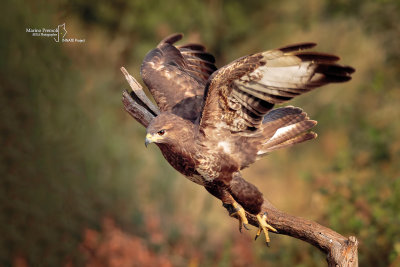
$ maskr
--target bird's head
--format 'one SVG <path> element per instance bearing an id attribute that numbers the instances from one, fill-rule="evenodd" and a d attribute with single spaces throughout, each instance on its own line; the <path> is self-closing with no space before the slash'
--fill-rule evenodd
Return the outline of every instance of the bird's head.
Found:
<path id="1" fill-rule="evenodd" d="M 169 112 L 164 112 L 166 113 L 162 113 L 153 119 L 149 125 L 146 130 L 146 135 L 145 142 L 146 148 L 149 143 L 164 144 L 173 144 L 188 137 L 188 134 L 193 136 L 192 131 L 192 127 L 191 122 L 185 120 L 180 117 L 173 114 Z"/>

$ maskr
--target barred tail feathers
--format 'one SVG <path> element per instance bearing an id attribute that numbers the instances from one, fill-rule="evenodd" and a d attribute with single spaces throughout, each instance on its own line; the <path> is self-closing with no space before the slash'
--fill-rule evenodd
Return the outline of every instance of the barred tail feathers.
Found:
<path id="1" fill-rule="evenodd" d="M 306 113 L 299 108 L 288 106 L 289 107 L 278 108 L 270 111 L 264 118 L 262 127 L 263 129 L 263 135 L 266 141 L 261 146 L 257 154 L 257 157 L 261 157 L 270 152 L 279 149 L 284 148 L 316 138 L 317 134 L 309 130 L 317 124 L 315 120 L 310 120 Z"/>

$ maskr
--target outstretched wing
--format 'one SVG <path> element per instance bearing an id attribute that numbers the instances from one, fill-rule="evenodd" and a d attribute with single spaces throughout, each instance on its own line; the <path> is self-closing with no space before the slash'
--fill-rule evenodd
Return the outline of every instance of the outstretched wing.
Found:
<path id="1" fill-rule="evenodd" d="M 217 69 L 214 64 L 215 60 L 211 54 L 207 53 L 202 45 L 196 44 L 189 44 L 177 47 L 172 44 L 182 39 L 183 34 L 173 34 L 160 42 L 158 46 L 147 54 L 141 66 L 141 75 L 144 82 L 149 89 L 161 111 L 171 111 L 177 115 L 193 121 L 199 116 L 203 99 L 205 84 L 211 74 Z"/>
<path id="2" fill-rule="evenodd" d="M 315 52 L 302 51 L 314 47 L 315 43 L 301 43 L 247 56 L 239 59 L 220 69 L 212 75 L 205 93 L 205 101 L 201 116 L 200 129 L 204 131 L 211 131 L 225 129 L 229 130 L 233 133 L 250 133 L 260 128 L 264 116 L 277 104 L 285 102 L 296 96 L 328 83 L 349 81 L 351 78 L 350 74 L 354 72 L 353 68 L 336 64 L 339 59 L 337 56 Z"/>
<path id="3" fill-rule="evenodd" d="M 335 63 L 339 58 L 332 55 L 314 52 L 302 51 L 314 47 L 315 43 L 302 43 L 251 55 L 241 58 L 220 69 L 211 76 L 205 94 L 205 100 L 201 116 L 199 130 L 208 138 L 210 147 L 215 147 L 215 143 L 229 153 L 239 165 L 241 169 L 246 167 L 264 155 L 274 150 L 286 147 L 315 138 L 316 134 L 308 131 L 316 124 L 316 121 L 310 120 L 305 112 L 298 108 L 287 107 L 271 110 L 275 104 L 282 103 L 322 85 L 334 82 L 344 82 L 350 80 L 354 68 L 339 65 Z M 223 137 L 223 142 L 218 141 Z"/>

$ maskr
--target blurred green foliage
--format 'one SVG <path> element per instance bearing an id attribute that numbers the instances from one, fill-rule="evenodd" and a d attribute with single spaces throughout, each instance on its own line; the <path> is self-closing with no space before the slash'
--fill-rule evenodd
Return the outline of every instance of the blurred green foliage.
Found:
<path id="1" fill-rule="evenodd" d="M 118 70 L 124 65 L 137 77 L 142 57 L 161 40 L 171 32 L 184 32 L 189 40 L 203 42 L 216 57 L 219 67 L 243 55 L 284 45 L 291 42 L 317 41 L 323 51 L 339 54 L 345 63 L 357 68 L 352 82 L 319 90 L 296 100 L 293 104 L 304 108 L 312 118 L 319 121 L 317 141 L 272 155 L 248 171 L 247 177 L 261 188 L 272 202 L 297 215 L 314 219 L 344 235 L 356 235 L 360 241 L 360 266 L 383 266 L 400 264 L 400 124 L 398 120 L 400 113 L 400 49 L 400 2 L 395 0 L 339 1 L 226 1 L 220 0 L 198 1 L 92 1 L 74 0 L 54 2 L 42 1 L 5 1 L 0 18 L 0 106 L 1 120 L 0 203 L 0 266 L 11 266 L 17 256 L 24 257 L 30 266 L 60 266 L 67 262 L 80 267 L 86 259 L 79 253 L 84 228 L 99 229 L 103 216 L 111 216 L 126 231 L 145 240 L 150 250 L 167 255 L 175 265 L 187 266 L 195 255 L 201 265 L 240 266 L 241 250 L 240 244 L 248 239 L 237 235 L 236 223 L 225 214 L 219 203 L 200 188 L 185 181 L 166 163 L 155 148 L 145 150 L 143 144 L 144 130 L 124 112 L 120 101 L 122 89 L 128 87 Z M 323 255 L 311 246 L 292 238 L 273 236 L 273 248 L 267 249 L 260 243 L 249 243 L 252 264 L 275 266 L 325 266 Z M 46 38 L 36 38 L 25 32 L 26 28 L 53 28 L 65 22 L 69 37 L 86 38 L 83 44 L 56 43 Z M 162 222 L 163 240 L 155 243 L 148 227 L 148 214 L 157 215 Z"/>

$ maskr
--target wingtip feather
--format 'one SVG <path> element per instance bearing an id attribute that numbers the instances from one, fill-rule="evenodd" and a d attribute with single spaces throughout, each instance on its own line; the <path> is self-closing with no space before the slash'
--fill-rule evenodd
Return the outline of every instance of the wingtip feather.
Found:
<path id="1" fill-rule="evenodd" d="M 204 46 L 200 44 L 192 43 L 187 43 L 189 44 L 185 44 L 177 47 L 180 49 L 187 49 L 197 51 L 202 51 L 202 52 L 206 51 L 206 50 L 205 46 Z"/>
<path id="2" fill-rule="evenodd" d="M 173 44 L 182 39 L 183 38 L 183 34 L 181 33 L 176 33 L 172 34 L 163 39 L 159 44 L 160 45 L 165 44 L 163 43 Z"/>
<path id="3" fill-rule="evenodd" d="M 302 43 L 298 43 L 285 46 L 279 48 L 277 49 L 285 53 L 289 52 L 298 51 L 309 49 L 310 49 L 316 46 L 317 44 L 313 42 L 306 42 Z"/>
<path id="4" fill-rule="evenodd" d="M 317 52 L 309 51 L 301 51 L 293 54 L 298 57 L 303 61 L 325 62 L 335 62 L 340 60 L 340 57 L 338 56 L 326 53 Z"/>

